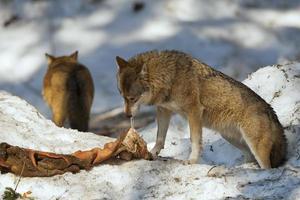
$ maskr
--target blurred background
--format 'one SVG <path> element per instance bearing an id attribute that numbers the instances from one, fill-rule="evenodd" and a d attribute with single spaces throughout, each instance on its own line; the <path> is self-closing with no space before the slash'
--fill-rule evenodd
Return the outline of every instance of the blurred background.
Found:
<path id="1" fill-rule="evenodd" d="M 129 0 L 0 0 L 0 90 L 5 90 L 26 100 L 37 108 L 46 118 L 51 118 L 51 112 L 41 97 L 42 82 L 47 66 L 44 54 L 49 53 L 56 56 L 72 54 L 75 50 L 79 50 L 79 61 L 90 69 L 96 88 L 94 102 L 92 109 L 93 116 L 92 121 L 103 120 L 103 118 L 94 119 L 98 115 L 115 108 L 122 107 L 123 101 L 117 90 L 115 74 L 116 70 L 115 59 L 116 55 L 127 58 L 141 52 L 156 49 L 160 50 L 173 49 L 184 51 L 225 73 L 239 80 L 245 79 L 248 74 L 263 66 L 275 64 L 282 64 L 296 61 L 300 59 L 300 0 L 210 0 L 147 0 L 143 1 Z M 117 109 L 115 113 L 121 112 Z"/>

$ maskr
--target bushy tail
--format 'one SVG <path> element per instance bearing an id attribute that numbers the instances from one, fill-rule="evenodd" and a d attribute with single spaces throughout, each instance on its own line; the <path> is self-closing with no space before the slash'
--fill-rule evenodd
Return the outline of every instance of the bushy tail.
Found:
<path id="1" fill-rule="evenodd" d="M 284 136 L 284 131 L 281 125 L 280 124 L 276 124 L 277 126 L 275 131 L 273 132 L 274 136 L 273 141 L 273 145 L 271 151 L 270 157 L 272 169 L 278 167 L 284 163 L 286 159 L 287 149 L 287 141 L 285 135 Z"/>
<path id="2" fill-rule="evenodd" d="M 68 108 L 68 116 L 70 125 L 72 129 L 76 129 L 80 131 L 84 131 L 84 132 L 88 131 L 88 127 L 90 112 L 90 110 L 93 98 L 94 88 L 89 72 L 87 72 L 82 70 L 74 73 L 70 78 L 68 82 L 70 92 Z M 86 77 L 86 73 L 88 73 L 88 77 Z"/>

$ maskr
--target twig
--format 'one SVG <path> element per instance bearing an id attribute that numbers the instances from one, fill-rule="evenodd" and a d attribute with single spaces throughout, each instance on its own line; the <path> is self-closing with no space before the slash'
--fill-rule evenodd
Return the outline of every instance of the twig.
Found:
<path id="1" fill-rule="evenodd" d="M 214 166 L 210 168 L 207 173 L 207 176 L 209 176 L 210 171 L 218 166 Z"/>
<path id="2" fill-rule="evenodd" d="M 15 187 L 14 192 L 16 192 L 18 186 L 21 180 L 23 172 L 24 172 L 25 165 L 25 161 L 23 161 L 23 164 L 21 172 L 19 176 L 19 178 Z"/>
<path id="3" fill-rule="evenodd" d="M 93 121 L 97 121 L 96 122 L 100 121 L 113 117 L 122 113 L 123 111 L 123 107 L 117 107 L 115 108 L 114 108 L 108 111 L 106 111 L 97 115 L 97 117 L 95 117 Z"/>

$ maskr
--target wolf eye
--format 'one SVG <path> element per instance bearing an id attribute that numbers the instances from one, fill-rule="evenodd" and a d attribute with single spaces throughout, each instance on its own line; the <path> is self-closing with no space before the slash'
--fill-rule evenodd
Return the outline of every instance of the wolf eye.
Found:
<path id="1" fill-rule="evenodd" d="M 128 98 L 130 101 L 134 101 L 136 99 L 134 97 L 130 97 Z"/>
<path id="2" fill-rule="evenodd" d="M 137 100 L 137 98 L 133 97 L 127 97 L 128 100 L 132 102 L 136 102 Z"/>

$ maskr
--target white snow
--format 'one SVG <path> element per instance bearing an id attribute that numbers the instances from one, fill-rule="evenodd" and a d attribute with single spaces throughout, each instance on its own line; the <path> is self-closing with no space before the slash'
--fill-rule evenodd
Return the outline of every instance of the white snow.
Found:
<path id="1" fill-rule="evenodd" d="M 178 159 L 187 159 L 190 149 L 187 123 L 178 116 L 173 117 L 167 136 L 165 149 L 161 153 L 161 159 L 154 161 L 137 160 L 115 165 L 105 164 L 95 167 L 89 171 L 82 171 L 77 174 L 68 173 L 48 178 L 22 178 L 17 191 L 21 193 L 31 191 L 34 199 L 153 199 L 243 199 L 247 198 L 254 199 L 299 199 L 300 191 L 300 138 L 299 134 L 300 120 L 300 95 L 299 91 L 300 83 L 300 63 L 279 66 L 271 66 L 263 68 L 252 74 L 244 82 L 273 106 L 281 122 L 286 128 L 285 133 L 289 140 L 289 151 L 287 163 L 282 167 L 269 170 L 263 170 L 253 163 L 243 163 L 242 154 L 213 131 L 204 129 L 204 149 L 199 164 L 189 165 L 183 165 Z M 0 92 L 0 141 L 29 148 L 60 153 L 70 153 L 80 149 L 84 150 L 98 146 L 102 146 L 106 142 L 113 140 L 113 138 L 98 136 L 91 133 L 84 133 L 73 130 L 56 127 L 51 121 L 44 118 L 36 109 L 20 98 L 5 92 Z M 154 145 L 156 128 L 155 123 L 139 131 L 149 145 L 149 149 Z M 1 174 L 0 179 L 0 194 L 6 186 L 14 188 L 17 177 L 11 174 Z"/>

